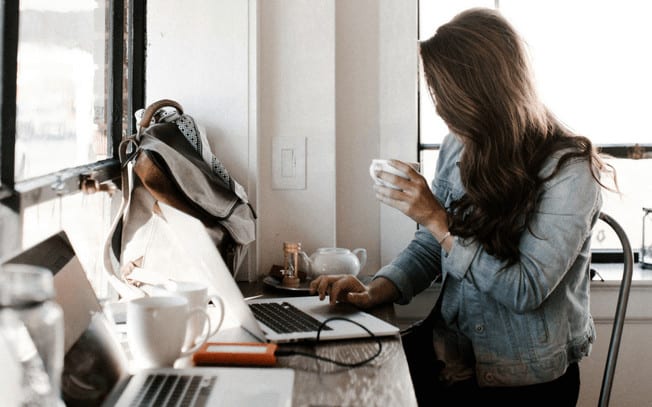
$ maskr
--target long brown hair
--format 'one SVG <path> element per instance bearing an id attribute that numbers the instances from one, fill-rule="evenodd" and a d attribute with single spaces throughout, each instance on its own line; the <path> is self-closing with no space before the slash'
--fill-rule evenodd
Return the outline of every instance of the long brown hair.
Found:
<path id="1" fill-rule="evenodd" d="M 461 138 L 464 149 L 459 165 L 466 194 L 451 205 L 449 217 L 450 232 L 458 236 L 477 239 L 489 253 L 512 264 L 519 260 L 519 240 L 534 212 L 543 182 L 553 177 L 568 160 L 579 157 L 586 160 L 595 179 L 599 183 L 599 172 L 605 167 L 589 139 L 572 133 L 552 115 L 538 97 L 524 43 L 510 24 L 496 11 L 489 9 L 472 9 L 461 13 L 448 23 L 438 28 L 434 36 L 420 44 L 421 59 L 425 78 L 438 113 L 454 134 Z M 545 162 L 554 152 L 564 150 L 553 173 L 541 177 L 540 173 Z"/>

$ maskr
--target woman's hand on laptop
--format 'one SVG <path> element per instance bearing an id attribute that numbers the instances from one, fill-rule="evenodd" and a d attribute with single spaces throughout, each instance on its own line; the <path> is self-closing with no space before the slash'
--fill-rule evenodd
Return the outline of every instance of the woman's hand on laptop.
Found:
<path id="1" fill-rule="evenodd" d="M 310 285 L 310 290 L 311 294 L 317 293 L 322 301 L 328 294 L 330 304 L 333 305 L 337 302 L 349 303 L 357 307 L 365 309 L 373 307 L 380 304 L 393 301 L 398 298 L 399 294 L 398 290 L 394 284 L 389 280 L 382 277 L 375 279 L 367 286 L 354 276 L 348 275 L 327 275 L 317 277 Z"/>

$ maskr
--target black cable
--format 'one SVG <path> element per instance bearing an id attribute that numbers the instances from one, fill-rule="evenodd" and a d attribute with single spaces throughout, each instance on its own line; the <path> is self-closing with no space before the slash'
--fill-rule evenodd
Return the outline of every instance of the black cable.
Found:
<path id="1" fill-rule="evenodd" d="M 316 343 L 320 344 L 320 336 L 321 332 L 328 322 L 336 320 L 340 320 L 352 323 L 362 328 L 375 340 L 378 345 L 378 349 L 375 354 L 361 361 L 351 363 L 338 361 L 333 359 L 321 356 L 299 351 L 292 350 L 278 349 L 275 352 L 275 356 L 280 357 L 298 355 L 312 358 L 337 365 L 337 366 L 353 368 L 358 367 L 370 362 L 380 355 L 382 351 L 382 343 L 379 337 L 374 334 L 368 328 L 353 320 L 343 317 L 332 317 L 323 321 L 320 325 L 317 331 Z"/>

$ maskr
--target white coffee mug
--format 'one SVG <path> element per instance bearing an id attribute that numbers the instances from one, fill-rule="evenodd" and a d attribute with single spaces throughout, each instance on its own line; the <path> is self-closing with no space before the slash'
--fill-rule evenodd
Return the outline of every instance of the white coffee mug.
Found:
<path id="1" fill-rule="evenodd" d="M 172 366 L 177 359 L 190 355 L 199 349 L 208 339 L 210 330 L 210 318 L 205 310 L 199 308 L 191 309 L 186 298 L 179 296 L 163 296 L 159 297 L 148 297 L 132 300 L 127 305 L 127 338 L 131 354 L 138 367 L 145 368 Z M 206 334 L 191 348 L 184 347 L 184 339 L 191 326 L 191 317 L 196 315 L 201 317 L 206 327 Z"/>
<path id="2" fill-rule="evenodd" d="M 208 308 L 209 301 L 219 308 L 219 318 L 211 318 L 210 325 L 212 328 L 209 333 L 209 338 L 216 334 L 222 325 L 225 314 L 225 308 L 222 299 L 218 296 L 208 294 L 208 286 L 204 283 L 192 281 L 169 281 L 163 286 L 169 294 L 182 296 L 188 300 L 191 309 L 199 308 L 208 312 Z M 191 318 L 190 327 L 184 340 L 184 346 L 189 347 L 194 344 L 197 340 L 204 332 L 205 326 L 201 315 L 196 315 Z M 212 311 L 209 316 L 213 315 Z"/>
<path id="3" fill-rule="evenodd" d="M 402 171 L 395 167 L 391 165 L 387 159 L 373 159 L 371 164 L 369 168 L 369 172 L 371 177 L 376 184 L 386 186 L 386 187 L 399 190 L 397 186 L 379 178 L 375 172 L 382 171 L 396 175 L 407 179 L 408 175 Z M 419 171 L 419 163 L 411 162 L 404 162 L 408 165 L 417 171 Z"/>

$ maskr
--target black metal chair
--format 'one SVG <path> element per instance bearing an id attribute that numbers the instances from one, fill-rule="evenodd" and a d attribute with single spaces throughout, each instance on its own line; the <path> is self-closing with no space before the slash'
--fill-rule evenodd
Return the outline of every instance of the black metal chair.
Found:
<path id="1" fill-rule="evenodd" d="M 598 217 L 611 227 L 617 235 L 621 243 L 623 251 L 624 270 L 619 291 L 611 337 L 606 360 L 599 401 L 599 407 L 608 407 L 621 340 L 625 319 L 626 310 L 628 302 L 633 272 L 633 265 L 634 257 L 628 237 L 622 227 L 610 216 L 602 212 Z"/>

